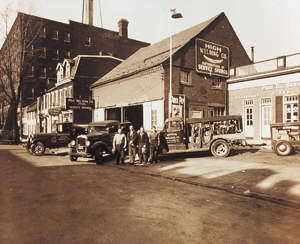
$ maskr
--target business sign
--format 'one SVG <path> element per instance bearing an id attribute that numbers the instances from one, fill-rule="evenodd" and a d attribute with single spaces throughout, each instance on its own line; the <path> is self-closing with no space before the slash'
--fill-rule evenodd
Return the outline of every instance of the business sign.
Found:
<path id="1" fill-rule="evenodd" d="M 94 109 L 95 105 L 95 100 L 93 99 L 82 99 L 66 98 L 66 108 L 67 110 L 72 109 L 90 110 Z"/>
<path id="2" fill-rule="evenodd" d="M 180 117 L 184 118 L 185 98 L 185 96 L 183 95 L 172 95 L 171 106 L 172 104 L 172 117 Z"/>
<path id="3" fill-rule="evenodd" d="M 210 42 L 200 39 L 196 39 L 196 70 L 197 72 L 216 76 L 225 77 L 229 77 L 229 48 L 224 46 L 223 46 Z"/>
<path id="4" fill-rule="evenodd" d="M 52 108 L 48 109 L 48 114 L 51 116 L 57 116 L 61 113 L 61 109 L 59 108 Z"/>

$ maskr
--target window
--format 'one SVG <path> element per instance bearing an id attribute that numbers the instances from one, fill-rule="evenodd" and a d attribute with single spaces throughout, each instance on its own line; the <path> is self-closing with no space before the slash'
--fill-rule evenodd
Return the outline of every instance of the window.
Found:
<path id="1" fill-rule="evenodd" d="M 180 80 L 181 84 L 190 85 L 191 85 L 191 73 L 183 70 L 181 70 L 180 73 Z"/>
<path id="2" fill-rule="evenodd" d="M 64 42 L 70 42 L 70 33 L 65 32 L 64 35 Z"/>
<path id="3" fill-rule="evenodd" d="M 203 118 L 203 110 L 199 110 L 201 111 L 191 111 L 191 117 L 194 118 Z"/>
<path id="4" fill-rule="evenodd" d="M 53 54 L 53 60 L 59 60 L 59 50 L 58 49 L 54 49 Z"/>
<path id="5" fill-rule="evenodd" d="M 58 40 L 59 38 L 58 30 L 54 30 L 53 32 L 53 36 L 52 39 L 54 40 Z"/>
<path id="6" fill-rule="evenodd" d="M 30 77 L 34 77 L 34 66 L 31 66 L 28 72 L 28 76 Z"/>
<path id="7" fill-rule="evenodd" d="M 208 112 L 208 116 L 206 117 L 214 117 L 214 110 L 213 109 L 209 109 Z"/>
<path id="8" fill-rule="evenodd" d="M 284 116 L 285 122 L 295 122 L 299 121 L 299 116 L 298 99 L 298 95 L 294 95 L 290 96 L 285 96 L 284 99 Z"/>
<path id="9" fill-rule="evenodd" d="M 151 110 L 151 122 L 152 126 L 157 126 L 157 110 Z"/>
<path id="10" fill-rule="evenodd" d="M 219 77 L 214 77 L 213 79 L 213 83 L 212 81 L 213 88 L 220 88 L 218 89 L 222 88 L 221 85 L 221 81 Z"/>
<path id="11" fill-rule="evenodd" d="M 70 51 L 65 51 L 65 57 L 70 59 Z"/>
<path id="12" fill-rule="evenodd" d="M 45 67 L 41 69 L 40 79 L 41 78 L 46 78 L 46 67 Z"/>
<path id="13" fill-rule="evenodd" d="M 42 58 L 46 58 L 46 47 L 42 47 L 42 52 L 40 57 Z"/>
<path id="14" fill-rule="evenodd" d="M 28 51 L 28 55 L 33 56 L 34 54 L 34 47 L 35 46 L 31 45 Z"/>
<path id="15" fill-rule="evenodd" d="M 224 108 L 215 108 L 214 111 L 214 117 L 217 117 L 225 115 L 224 114 Z"/>
<path id="16" fill-rule="evenodd" d="M 253 124 L 253 100 L 245 100 L 244 103 L 245 109 L 246 125 L 247 126 L 252 126 Z"/>
<path id="17" fill-rule="evenodd" d="M 86 37 L 85 46 L 86 46 L 90 47 L 91 45 L 91 37 Z"/>
<path id="18" fill-rule="evenodd" d="M 66 76 L 65 74 L 66 78 L 70 77 L 70 65 L 67 61 L 66 68 Z"/>
<path id="19" fill-rule="evenodd" d="M 40 37 L 46 38 L 46 27 L 42 27 L 44 28 L 41 28 L 40 35 Z"/>

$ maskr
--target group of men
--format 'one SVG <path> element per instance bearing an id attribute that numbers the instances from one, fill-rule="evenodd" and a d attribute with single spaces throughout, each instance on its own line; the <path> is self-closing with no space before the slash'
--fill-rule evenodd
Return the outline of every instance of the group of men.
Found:
<path id="1" fill-rule="evenodd" d="M 133 165 L 134 163 L 137 151 L 138 149 L 139 165 L 145 165 L 148 161 L 148 149 L 149 151 L 149 160 L 150 164 L 154 162 L 157 163 L 158 161 L 158 150 L 160 143 L 159 133 L 156 131 L 156 127 L 152 125 L 152 130 L 149 134 L 144 131 L 144 127 L 142 125 L 137 133 L 132 125 L 130 125 L 129 130 L 126 136 L 122 131 L 122 129 L 119 129 L 117 134 L 114 136 L 113 143 L 113 150 L 115 154 L 116 158 L 116 164 L 124 164 L 124 159 L 125 157 L 124 152 L 128 146 L 129 164 Z"/>

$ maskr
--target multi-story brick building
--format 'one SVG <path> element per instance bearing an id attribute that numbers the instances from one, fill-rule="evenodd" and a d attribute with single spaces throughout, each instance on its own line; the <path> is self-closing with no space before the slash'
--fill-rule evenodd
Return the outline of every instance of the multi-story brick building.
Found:
<path id="1" fill-rule="evenodd" d="M 214 18 L 172 36 L 172 61 L 170 66 L 170 52 L 169 38 L 139 50 L 110 72 L 91 86 L 96 106 L 93 120 L 116 119 L 121 121 L 130 120 L 136 128 L 142 125 L 148 130 L 154 125 L 161 129 L 166 118 L 170 116 L 181 116 L 186 118 L 215 116 L 226 114 L 226 103 L 227 97 L 226 80 L 229 75 L 229 68 L 233 66 L 247 65 L 252 63 L 232 27 L 225 14 L 221 13 Z M 169 101 L 170 83 L 172 86 L 172 102 Z M 172 71 L 172 78 L 170 82 L 170 67 Z"/>
<path id="2" fill-rule="evenodd" d="M 75 124 L 86 124 L 92 121 L 92 110 L 90 109 L 81 110 L 77 109 L 68 109 L 66 102 L 67 98 L 81 99 L 82 98 L 92 100 L 92 91 L 89 89 L 90 85 L 103 76 L 123 61 L 123 60 L 110 56 L 84 55 L 80 55 L 72 59 L 65 59 L 63 63 L 58 63 L 56 68 L 57 72 L 57 81 L 54 87 L 50 89 L 42 96 L 38 97 L 36 106 L 37 112 L 35 118 L 36 122 L 28 120 L 24 125 L 27 124 L 27 128 L 24 128 L 24 134 L 28 134 L 38 132 L 53 132 L 56 128 L 56 123 L 61 122 L 71 122 Z M 33 109 L 28 108 L 28 112 L 32 112 Z M 28 119 L 32 118 L 32 115 L 28 115 Z M 37 125 L 34 128 L 31 124 Z"/>
<path id="3" fill-rule="evenodd" d="M 72 21 L 68 23 L 63 23 L 43 18 L 22 13 L 19 13 L 9 33 L 8 38 L 19 40 L 20 31 L 18 31 L 22 21 L 29 19 L 32 24 L 39 27 L 39 33 L 32 33 L 32 35 L 38 34 L 31 43 L 27 43 L 26 56 L 31 59 L 30 66 L 26 75 L 22 95 L 22 108 L 36 101 L 36 97 L 40 96 L 47 90 L 54 87 L 56 79 L 56 67 L 58 62 L 63 62 L 64 58 L 72 59 L 79 55 L 109 55 L 124 60 L 138 50 L 151 44 L 144 42 L 128 38 L 128 21 L 124 19 L 119 20 L 119 32 L 112 31 L 87 24 L 80 23 Z M 9 54 L 17 56 L 17 52 L 21 50 L 21 42 L 15 42 L 15 53 Z M 0 51 L 6 50 L 7 46 L 10 41 L 6 39 Z M 26 27 L 29 30 L 34 28 Z M 11 123 L 5 123 L 8 125 Z"/>

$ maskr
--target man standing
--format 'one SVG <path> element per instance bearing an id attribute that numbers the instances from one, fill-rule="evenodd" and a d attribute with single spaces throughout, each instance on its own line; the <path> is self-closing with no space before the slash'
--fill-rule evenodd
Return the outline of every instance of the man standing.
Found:
<path id="1" fill-rule="evenodd" d="M 156 164 L 158 161 L 158 150 L 160 143 L 160 139 L 159 134 L 156 130 L 156 127 L 154 126 L 152 126 L 152 131 L 149 135 L 150 153 L 150 160 L 149 158 L 150 164 L 152 164 L 154 160 Z"/>
<path id="2" fill-rule="evenodd" d="M 148 140 L 148 136 L 146 132 L 145 133 L 144 128 L 142 125 L 138 134 L 138 144 L 139 150 L 138 148 L 139 161 L 139 165 L 145 165 L 143 164 L 147 163 L 147 152 Z"/>
<path id="3" fill-rule="evenodd" d="M 118 166 L 121 160 L 121 164 L 124 164 L 124 150 L 126 147 L 127 143 L 125 134 L 123 133 L 121 127 L 119 130 L 118 128 L 118 133 L 114 136 L 113 143 L 113 148 L 115 151 L 116 161 L 116 163 Z"/>
<path id="4" fill-rule="evenodd" d="M 129 161 L 130 161 L 129 164 L 134 164 L 135 157 L 136 155 L 136 151 L 137 135 L 136 131 L 134 129 L 133 125 L 130 125 L 129 130 L 130 130 L 127 134 L 128 147 Z"/>

